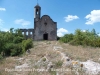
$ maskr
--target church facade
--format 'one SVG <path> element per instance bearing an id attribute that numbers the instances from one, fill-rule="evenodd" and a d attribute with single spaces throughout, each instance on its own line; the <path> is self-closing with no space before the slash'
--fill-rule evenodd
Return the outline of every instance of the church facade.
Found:
<path id="1" fill-rule="evenodd" d="M 34 40 L 38 40 L 36 41 L 43 40 L 57 40 L 57 22 L 55 22 L 50 18 L 51 17 L 47 15 L 43 15 L 41 18 L 41 7 L 37 4 L 34 8 L 34 29 L 20 29 L 23 33 L 24 31 L 24 36 L 27 38 L 32 38 Z M 28 35 L 26 35 L 26 32 L 28 32 Z"/>

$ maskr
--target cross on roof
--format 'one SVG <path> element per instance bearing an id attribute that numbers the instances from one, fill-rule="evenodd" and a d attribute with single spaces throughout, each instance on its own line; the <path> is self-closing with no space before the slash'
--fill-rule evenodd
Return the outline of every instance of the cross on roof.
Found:
<path id="1" fill-rule="evenodd" d="M 37 6 L 38 4 L 38 0 L 37 1 Z"/>

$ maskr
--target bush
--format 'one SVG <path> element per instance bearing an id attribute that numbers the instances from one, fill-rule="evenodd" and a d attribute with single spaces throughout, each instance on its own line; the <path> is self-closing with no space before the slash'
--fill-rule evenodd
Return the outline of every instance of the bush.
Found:
<path id="1" fill-rule="evenodd" d="M 29 49 L 33 47 L 33 43 L 32 39 L 26 39 L 28 40 L 23 40 L 22 43 L 22 48 L 24 52 Z"/>
<path id="2" fill-rule="evenodd" d="M 60 41 L 66 43 L 71 42 L 69 41 L 73 40 L 74 35 L 72 34 L 67 34 L 60 38 Z"/>
<path id="3" fill-rule="evenodd" d="M 2 53 L 2 56 L 15 56 L 23 54 L 25 51 L 26 50 L 32 47 L 33 46 L 33 42 L 32 41 L 34 40 L 30 39 L 25 40 L 25 39 L 20 30 L 19 29 L 13 30 L 13 27 L 12 29 L 11 27 L 10 32 L 4 32 L 0 31 L 0 56 Z"/>
<path id="4" fill-rule="evenodd" d="M 23 53 L 22 49 L 21 44 L 14 44 L 13 48 L 14 47 L 15 48 L 11 49 L 11 53 L 10 54 L 11 56 L 15 56 L 23 54 Z"/>
<path id="5" fill-rule="evenodd" d="M 4 49 L 5 56 L 10 56 L 11 50 L 12 49 L 14 49 L 14 44 L 12 43 L 6 43 L 5 46 L 5 51 Z"/>
<path id="6" fill-rule="evenodd" d="M 60 37 L 57 36 L 57 40 L 60 40 Z"/>
<path id="7" fill-rule="evenodd" d="M 61 67 L 63 63 L 64 62 L 60 60 L 56 62 L 55 65 L 57 67 Z"/>
<path id="8" fill-rule="evenodd" d="M 0 53 L 0 60 L 4 58 L 3 57 Z"/>
<path id="9" fill-rule="evenodd" d="M 13 41 L 15 43 L 19 43 L 23 41 L 25 39 L 23 37 L 17 36 L 19 37 L 15 37 Z"/>
<path id="10" fill-rule="evenodd" d="M 72 45 L 78 45 L 89 46 L 96 47 L 100 47 L 100 36 L 97 35 L 95 29 L 91 30 L 93 31 L 86 30 L 84 33 L 82 30 L 78 29 L 75 31 L 75 34 L 67 34 L 60 38 L 60 41 L 66 43 L 68 43 Z"/>
<path id="11" fill-rule="evenodd" d="M 41 59 L 45 62 L 46 60 L 46 58 Z"/>

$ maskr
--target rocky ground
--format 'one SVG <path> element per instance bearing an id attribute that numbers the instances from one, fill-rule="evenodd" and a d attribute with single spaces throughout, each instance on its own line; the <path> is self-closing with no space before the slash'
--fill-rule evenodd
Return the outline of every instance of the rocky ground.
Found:
<path id="1" fill-rule="evenodd" d="M 33 48 L 28 51 L 23 55 L 19 57 L 9 57 L 5 59 L 0 62 L 0 75 L 100 75 L 100 58 L 100 48 L 85 47 L 79 46 L 74 46 L 67 44 L 61 43 L 57 41 L 41 41 L 37 42 L 34 42 L 34 48 Z"/>

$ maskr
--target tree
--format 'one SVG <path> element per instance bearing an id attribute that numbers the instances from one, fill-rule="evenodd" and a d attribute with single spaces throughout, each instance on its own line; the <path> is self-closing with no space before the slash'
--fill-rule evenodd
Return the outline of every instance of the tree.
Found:
<path id="1" fill-rule="evenodd" d="M 97 35 L 95 29 L 92 29 L 91 34 L 95 36 Z"/>
<path id="2" fill-rule="evenodd" d="M 4 32 L 0 31 L 0 56 L 16 56 L 24 53 L 25 51 L 22 50 L 25 49 L 25 50 L 33 47 L 33 40 L 31 39 L 27 39 L 26 41 L 20 30 L 18 29 L 14 30 L 14 28 L 12 28 L 11 27 L 10 32 Z M 24 42 L 25 41 L 25 43 L 21 43 Z"/>
<path id="3" fill-rule="evenodd" d="M 62 38 L 61 36 L 60 41 L 65 42 L 63 43 L 67 43 L 71 41 L 71 39 L 72 41 L 74 36 L 71 32 L 71 34 L 65 34 Z"/>

